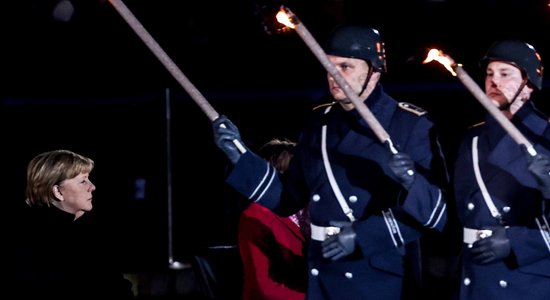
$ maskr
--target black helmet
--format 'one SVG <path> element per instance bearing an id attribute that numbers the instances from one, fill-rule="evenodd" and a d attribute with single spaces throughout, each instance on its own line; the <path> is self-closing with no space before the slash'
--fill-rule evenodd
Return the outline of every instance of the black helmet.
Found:
<path id="1" fill-rule="evenodd" d="M 489 49 L 482 59 L 480 63 L 483 68 L 486 68 L 487 64 L 492 61 L 501 61 L 509 63 L 519 68 L 527 77 L 529 81 L 536 89 L 541 90 L 542 86 L 543 67 L 540 56 L 533 46 L 527 43 L 517 40 L 502 40 L 494 43 Z"/>
<path id="2" fill-rule="evenodd" d="M 331 35 L 325 48 L 326 54 L 344 57 L 363 59 L 368 62 L 371 67 L 376 71 L 384 73 L 386 72 L 386 65 L 384 43 L 381 38 L 378 31 L 369 27 L 348 25 L 336 28 Z"/>

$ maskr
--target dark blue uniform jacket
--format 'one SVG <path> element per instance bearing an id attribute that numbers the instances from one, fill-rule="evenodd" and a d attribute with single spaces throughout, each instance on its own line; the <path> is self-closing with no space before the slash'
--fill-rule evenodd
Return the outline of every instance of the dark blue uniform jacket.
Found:
<path id="1" fill-rule="evenodd" d="M 312 224 L 319 226 L 329 226 L 331 221 L 349 221 L 342 209 L 328 180 L 322 154 L 322 130 L 326 124 L 326 148 L 328 160 L 339 188 L 357 220 L 353 223 L 359 250 L 342 260 L 335 262 L 322 258 L 321 242 L 312 240 L 309 247 L 309 276 L 308 299 L 401 299 L 404 272 L 404 260 L 406 245 L 418 240 L 424 230 L 429 229 L 441 230 L 446 222 L 446 204 L 442 187 L 447 181 L 447 174 L 434 127 L 423 110 L 406 103 L 399 103 L 386 94 L 379 84 L 366 101 L 367 105 L 401 151 L 408 153 L 416 163 L 416 178 L 411 189 L 407 193 L 392 177 L 392 172 L 387 166 L 391 153 L 374 134 L 368 125 L 355 111 L 345 112 L 339 104 L 330 104 L 313 109 L 311 117 L 302 133 L 288 171 L 280 177 L 274 168 L 249 151 L 241 157 L 227 180 L 229 184 L 249 198 L 283 215 L 288 215 L 308 205 Z"/>
<path id="2" fill-rule="evenodd" d="M 505 299 L 550 299 L 550 240 L 548 221 L 550 215 L 549 202 L 543 199 L 541 194 L 537 189 L 535 180 L 527 168 L 526 155 L 517 144 L 492 117 L 488 116 L 483 124 L 473 127 L 467 134 L 457 156 L 454 181 L 457 205 L 460 221 L 465 228 L 479 229 L 486 226 L 508 226 L 507 235 L 511 242 L 512 256 L 507 259 L 487 265 L 478 265 L 473 262 L 467 244 L 463 244 L 462 271 L 460 286 L 460 298 L 472 300 Z M 550 157 L 550 129 L 547 117 L 538 112 L 529 101 L 515 114 L 512 121 L 515 125 L 534 146 L 537 151 Z M 481 193 L 473 171 L 472 154 L 472 138 L 478 137 L 478 152 L 481 175 L 493 202 L 502 216 L 502 222 L 493 217 Z"/>

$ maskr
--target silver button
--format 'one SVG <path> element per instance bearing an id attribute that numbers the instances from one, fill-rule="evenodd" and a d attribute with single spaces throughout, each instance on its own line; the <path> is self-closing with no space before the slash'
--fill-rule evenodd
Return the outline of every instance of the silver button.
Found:
<path id="1" fill-rule="evenodd" d="M 353 278 L 353 274 L 350 272 L 346 272 L 344 275 L 346 278 L 351 279 Z"/>
<path id="2" fill-rule="evenodd" d="M 507 213 L 512 209 L 508 206 L 504 206 L 506 207 L 503 207 L 503 212 Z"/>
<path id="3" fill-rule="evenodd" d="M 467 206 L 468 210 L 472 211 L 473 209 L 474 211 L 475 205 L 474 204 L 470 202 L 470 204 L 469 202 Z"/>
<path id="4" fill-rule="evenodd" d="M 505 280 L 501 280 L 500 279 L 499 284 L 502 288 L 506 288 L 507 286 L 507 282 Z"/>
<path id="5" fill-rule="evenodd" d="M 358 200 L 357 196 L 353 195 L 349 197 L 349 201 L 352 203 L 358 202 L 356 201 Z"/>
<path id="6" fill-rule="evenodd" d="M 463 279 L 465 280 L 463 281 L 465 286 L 469 286 L 471 282 L 471 280 L 467 277 Z"/>
<path id="7" fill-rule="evenodd" d="M 313 268 L 312 270 L 311 268 L 311 274 L 314 276 L 318 276 L 319 272 L 318 269 Z"/>
<path id="8" fill-rule="evenodd" d="M 315 194 L 312 196 L 312 200 L 316 202 L 320 200 L 320 196 L 317 194 Z"/>

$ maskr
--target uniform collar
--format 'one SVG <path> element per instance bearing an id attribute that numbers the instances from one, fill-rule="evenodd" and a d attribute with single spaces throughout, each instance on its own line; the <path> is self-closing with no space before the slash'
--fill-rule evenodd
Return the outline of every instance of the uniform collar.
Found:
<path id="1" fill-rule="evenodd" d="M 548 122 L 544 116 L 536 109 L 531 101 L 528 101 L 516 112 L 511 120 L 514 126 L 518 128 L 528 139 L 534 139 L 537 137 L 542 135 L 548 124 Z M 491 114 L 487 114 L 485 121 L 485 130 L 489 144 L 493 148 L 507 133 Z"/>
<path id="2" fill-rule="evenodd" d="M 529 136 L 538 136 L 542 135 L 548 124 L 547 118 L 540 113 L 535 107 L 532 101 L 528 101 L 518 110 L 512 119 L 512 122 L 525 134 Z"/>
<path id="3" fill-rule="evenodd" d="M 369 96 L 365 101 L 365 103 L 369 109 L 376 118 L 383 128 L 388 128 L 393 114 L 395 111 L 397 102 L 394 100 L 387 94 L 385 92 L 382 85 L 378 83 L 375 88 Z M 366 121 L 362 120 L 363 124 L 367 126 Z"/>

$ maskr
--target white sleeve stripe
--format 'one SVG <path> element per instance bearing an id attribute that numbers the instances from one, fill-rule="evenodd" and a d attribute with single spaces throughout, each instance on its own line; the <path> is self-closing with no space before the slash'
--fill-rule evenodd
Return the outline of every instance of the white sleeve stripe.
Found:
<path id="1" fill-rule="evenodd" d="M 543 215 L 542 218 L 544 222 L 544 224 L 541 224 L 538 218 L 535 219 L 542 237 L 550 253 L 550 237 L 548 223 L 545 217 Z"/>
<path id="2" fill-rule="evenodd" d="M 258 202 L 263 196 L 267 191 L 271 185 L 276 175 L 276 172 L 272 172 L 270 179 L 268 183 L 264 188 L 262 192 L 254 202 Z"/>
<path id="3" fill-rule="evenodd" d="M 444 212 L 445 214 L 446 208 L 446 204 L 444 204 L 443 207 L 440 212 L 438 218 L 437 218 L 435 223 L 431 226 L 429 227 L 431 228 L 435 228 L 437 224 L 439 224 L 440 221 L 443 216 Z"/>
<path id="4" fill-rule="evenodd" d="M 267 168 L 265 173 L 262 179 L 258 185 L 252 193 L 252 194 L 248 196 L 249 199 L 253 199 L 253 198 L 256 194 L 258 191 L 262 186 L 266 179 L 269 175 L 271 166 L 270 165 L 267 161 L 266 164 Z"/>
<path id="5" fill-rule="evenodd" d="M 441 211 L 444 211 L 446 203 L 442 203 L 442 194 L 440 189 L 438 189 L 438 198 L 436 206 L 432 212 L 429 219 L 424 225 L 425 226 L 429 226 L 432 228 L 436 225 L 441 217 Z M 430 224 L 436 214 L 438 214 L 438 218 L 435 224 L 434 224 L 430 226 Z M 443 204 L 443 208 L 439 207 Z"/>

